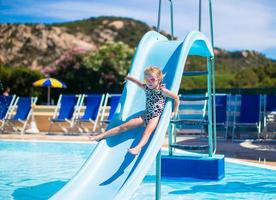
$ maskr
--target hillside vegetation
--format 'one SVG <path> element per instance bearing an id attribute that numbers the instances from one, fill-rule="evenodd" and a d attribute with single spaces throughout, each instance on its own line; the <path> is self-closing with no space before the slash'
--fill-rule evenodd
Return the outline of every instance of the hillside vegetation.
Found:
<path id="1" fill-rule="evenodd" d="M 4 86 L 10 86 L 13 93 L 24 95 L 36 94 L 41 95 L 45 95 L 45 91 L 38 88 L 32 88 L 31 82 L 41 77 L 50 76 L 57 78 L 63 81 L 68 85 L 68 89 L 64 90 L 56 90 L 56 93 L 89 92 L 121 92 L 124 78 L 127 72 L 134 54 L 134 49 L 145 32 L 154 29 L 143 22 L 128 18 L 114 17 L 97 17 L 78 21 L 55 24 L 0 24 L 0 78 Z M 231 52 L 218 48 L 215 49 L 216 77 L 216 87 L 220 89 L 240 89 L 251 88 L 266 89 L 273 91 L 276 87 L 276 61 L 267 58 L 263 55 L 257 52 L 248 50 Z M 201 89 L 206 87 L 206 77 L 189 78 L 185 77 L 182 82 L 181 88 L 186 90 L 195 89 Z M 205 70 L 206 66 L 206 60 L 198 57 L 190 57 L 186 64 L 185 70 Z"/>

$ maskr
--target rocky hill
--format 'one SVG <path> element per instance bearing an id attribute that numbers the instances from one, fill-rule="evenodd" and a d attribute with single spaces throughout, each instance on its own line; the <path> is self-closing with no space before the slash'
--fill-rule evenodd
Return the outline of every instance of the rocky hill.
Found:
<path id="1" fill-rule="evenodd" d="M 86 41 L 86 40 L 79 36 L 70 34 L 65 31 L 64 28 L 52 26 L 38 25 L 26 25 L 22 24 L 18 25 L 8 25 L 4 24 L 0 26 L 0 49 L 1 47 L 0 56 L 0 62 L 6 65 L 11 66 L 27 66 L 33 68 L 37 68 L 46 65 L 50 62 L 57 58 L 65 51 L 69 49 L 77 47 L 87 49 L 91 49 L 95 48 L 94 43 Z"/>
<path id="2" fill-rule="evenodd" d="M 0 64 L 7 66 L 25 66 L 34 69 L 39 69 L 49 64 L 61 56 L 65 52 L 75 48 L 83 50 L 93 50 L 100 46 L 104 42 L 112 40 L 113 41 L 123 41 L 131 46 L 135 45 L 143 34 L 151 28 L 146 24 L 132 19 L 109 17 L 98 17 L 100 18 L 95 18 L 67 23 L 49 25 L 39 24 L 0 24 Z"/>

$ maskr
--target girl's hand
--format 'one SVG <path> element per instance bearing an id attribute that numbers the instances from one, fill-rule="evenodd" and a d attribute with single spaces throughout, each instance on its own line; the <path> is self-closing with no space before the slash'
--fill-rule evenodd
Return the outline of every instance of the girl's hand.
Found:
<path id="1" fill-rule="evenodd" d="M 171 119 L 176 119 L 177 117 L 177 112 L 172 112 L 171 115 Z"/>
<path id="2" fill-rule="evenodd" d="M 127 82 L 129 79 L 129 75 L 128 75 L 123 79 L 125 79 L 123 83 L 123 84 Z"/>

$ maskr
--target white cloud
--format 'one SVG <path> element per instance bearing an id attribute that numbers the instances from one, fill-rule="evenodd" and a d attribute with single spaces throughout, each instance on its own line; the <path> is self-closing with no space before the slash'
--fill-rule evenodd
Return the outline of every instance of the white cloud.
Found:
<path id="1" fill-rule="evenodd" d="M 269 47 L 276 46 L 275 33 L 276 35 L 276 27 L 272 27 L 271 25 L 275 18 L 275 15 L 270 8 L 265 6 L 258 1 L 240 1 L 236 0 L 228 1 L 217 1 L 216 10 L 214 13 L 216 18 L 215 19 L 215 27 L 217 46 L 224 46 L 227 48 L 242 48 L 257 49 L 261 50 Z"/>

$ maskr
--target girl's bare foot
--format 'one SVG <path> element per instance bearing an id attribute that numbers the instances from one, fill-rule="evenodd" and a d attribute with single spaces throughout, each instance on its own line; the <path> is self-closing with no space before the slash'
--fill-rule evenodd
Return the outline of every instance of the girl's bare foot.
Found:
<path id="1" fill-rule="evenodd" d="M 128 152 L 134 155 L 140 154 L 139 153 L 141 150 L 141 148 L 137 147 L 132 148 L 128 149 Z"/>

